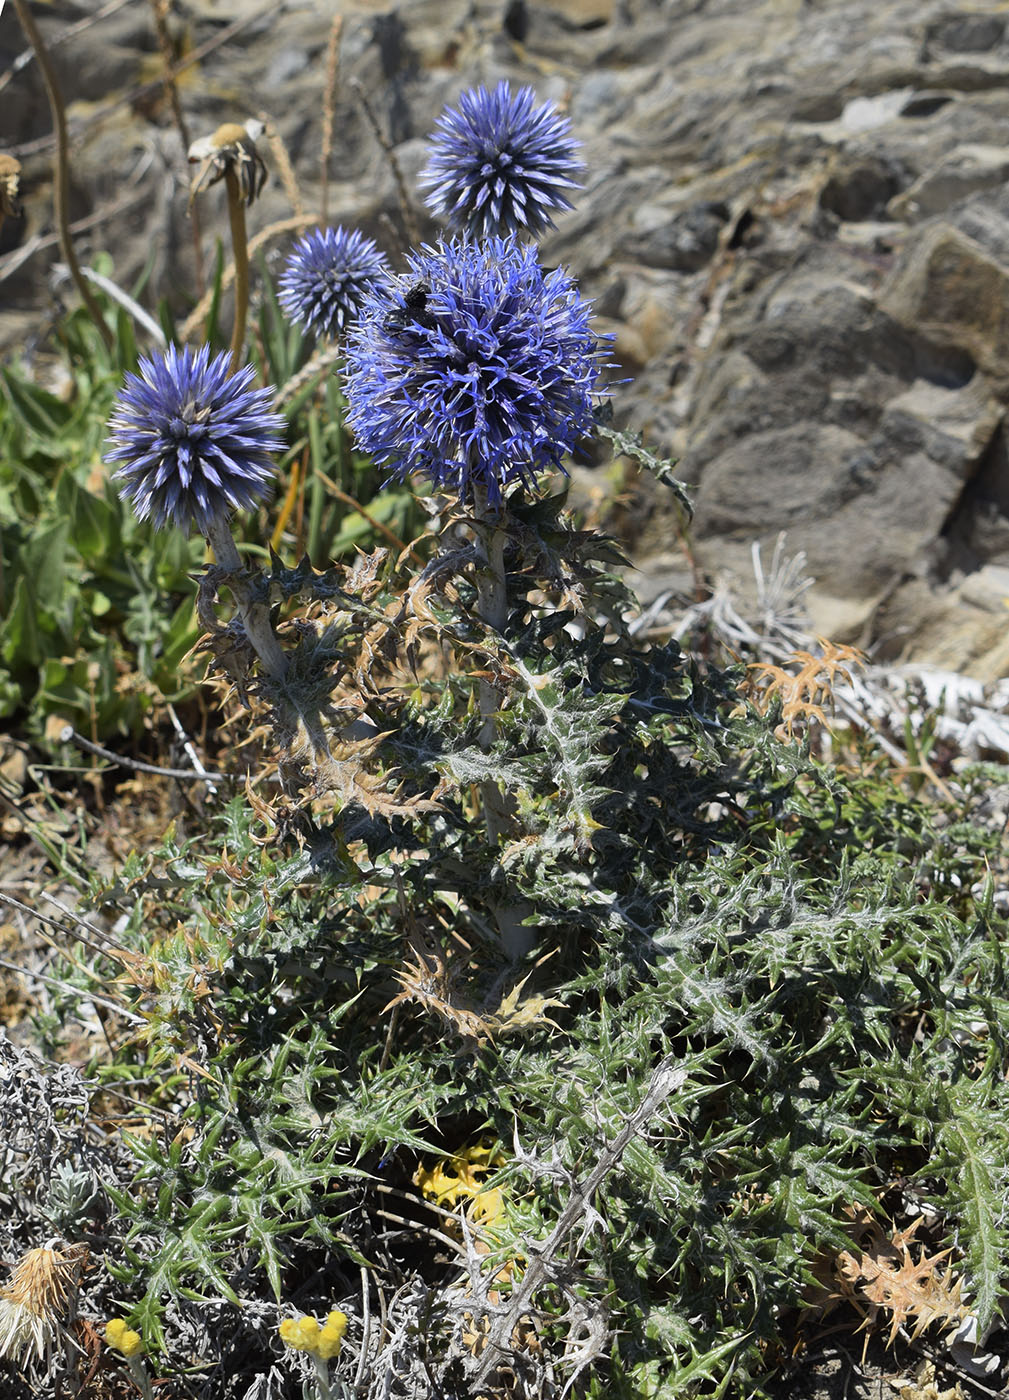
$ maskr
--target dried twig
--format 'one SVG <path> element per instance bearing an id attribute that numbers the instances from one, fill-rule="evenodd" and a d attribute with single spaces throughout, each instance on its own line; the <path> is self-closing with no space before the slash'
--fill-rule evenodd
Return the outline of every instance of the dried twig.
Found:
<path id="1" fill-rule="evenodd" d="M 212 772 L 174 769 L 149 764 L 118 755 L 79 734 L 72 726 L 66 725 L 59 735 L 61 744 L 72 742 L 77 746 L 116 765 L 138 772 L 144 772 L 158 776 L 184 780 L 223 782 L 228 780 L 227 775 Z"/>
<path id="2" fill-rule="evenodd" d="M 182 110 L 175 70 L 173 66 L 174 56 L 167 21 L 172 0 L 151 0 L 152 9 L 157 36 L 164 66 L 163 83 L 181 141 L 182 152 L 187 153 L 192 143 L 192 138 Z M 205 281 L 202 257 L 200 220 L 198 207 L 194 205 L 190 210 L 197 290 L 197 297 L 202 296 L 205 290 Z"/>
<path id="3" fill-rule="evenodd" d="M 14 0 L 14 6 L 25 34 L 34 50 L 43 75 L 54 127 L 55 151 L 53 185 L 54 217 L 64 258 L 82 300 L 97 328 L 107 349 L 111 350 L 114 343 L 112 333 L 81 271 L 71 237 L 69 223 L 69 147 L 65 107 L 53 67 L 41 35 L 26 0 Z"/>
<path id="4" fill-rule="evenodd" d="M 101 208 L 69 225 L 71 234 L 81 233 L 127 212 L 142 203 L 150 202 L 149 190 L 135 190 L 128 195 L 108 206 Z M 59 235 L 55 232 L 42 235 L 36 235 L 20 247 L 12 250 L 0 259 L 0 282 L 17 272 L 34 255 L 59 243 Z"/>
<path id="5" fill-rule="evenodd" d="M 171 77 L 176 77 L 225 44 L 243 30 L 277 11 L 275 0 L 271 0 L 261 8 L 245 14 L 171 66 Z M 85 118 L 73 123 L 71 134 L 75 140 L 99 126 L 117 111 L 154 94 L 163 86 L 165 80 L 163 76 L 134 87 Z M 51 135 L 22 144 L 16 148 L 16 154 L 22 156 L 45 153 L 55 146 L 55 137 Z"/>
<path id="6" fill-rule="evenodd" d="M 582 1183 L 575 1182 L 559 1166 L 555 1170 L 569 1179 L 571 1189 L 568 1200 L 548 1238 L 534 1251 L 530 1251 L 526 1267 L 515 1285 L 506 1306 L 497 1311 L 491 1322 L 480 1364 L 470 1382 L 471 1392 L 475 1392 L 508 1353 L 508 1343 L 523 1316 L 529 1312 L 532 1300 L 537 1291 L 552 1281 L 552 1266 L 564 1241 L 581 1221 L 584 1231 L 600 1219 L 591 1202 L 607 1175 L 619 1162 L 629 1143 L 651 1119 L 660 1105 L 685 1083 L 689 1071 L 672 1056 L 667 1056 L 656 1066 L 641 1104 L 626 1119 L 622 1128 L 600 1151 L 598 1161 Z M 516 1140 L 515 1148 L 517 1160 L 530 1161 Z"/>
<path id="7" fill-rule="evenodd" d="M 325 77 L 320 165 L 321 199 L 321 217 L 323 224 L 328 223 L 328 203 L 329 165 L 332 148 L 333 125 L 335 114 L 335 97 L 339 66 L 339 47 L 343 23 L 342 13 L 334 17 L 329 33 Z"/>
<path id="8" fill-rule="evenodd" d="M 401 210 L 409 241 L 414 247 L 420 243 L 420 232 L 410 200 L 404 176 L 393 146 L 384 132 L 361 82 L 355 78 L 350 83 L 360 102 L 366 117 L 385 155 L 393 175 L 397 188 Z"/>
<path id="9" fill-rule="evenodd" d="M 72 38 L 125 7 L 132 0 L 110 0 L 97 11 L 66 27 L 49 41 L 50 50 L 65 44 Z M 22 69 L 28 65 L 34 55 L 34 51 L 30 46 L 16 57 L 9 67 L 0 77 L 0 92 L 4 89 Z"/>

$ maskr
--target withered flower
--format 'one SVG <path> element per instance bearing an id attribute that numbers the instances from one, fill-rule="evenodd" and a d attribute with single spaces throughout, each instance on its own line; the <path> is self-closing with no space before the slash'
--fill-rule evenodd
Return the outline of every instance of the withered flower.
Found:
<path id="1" fill-rule="evenodd" d="M 40 1360 L 53 1344 L 59 1325 L 65 1321 L 74 1295 L 79 1285 L 89 1254 L 85 1245 L 71 1246 L 62 1251 L 50 1244 L 30 1251 L 21 1258 L 7 1286 L 0 1290 L 0 1355 L 19 1362 L 34 1353 Z"/>
<path id="2" fill-rule="evenodd" d="M 21 165 L 14 157 L 0 152 L 0 223 L 3 217 L 21 217 L 22 205 L 18 195 Z"/>
<path id="3" fill-rule="evenodd" d="M 265 128 L 261 121 L 250 119 L 242 125 L 235 123 L 224 123 L 209 136 L 199 138 L 190 145 L 187 158 L 191 164 L 199 163 L 199 168 L 191 183 L 190 204 L 196 195 L 225 177 L 230 168 L 234 173 L 245 204 L 250 205 L 263 187 L 269 174 L 255 143 Z"/>

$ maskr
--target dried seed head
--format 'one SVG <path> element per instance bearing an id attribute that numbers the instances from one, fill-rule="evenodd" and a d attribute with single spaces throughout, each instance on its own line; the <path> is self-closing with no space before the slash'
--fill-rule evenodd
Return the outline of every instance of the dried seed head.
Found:
<path id="1" fill-rule="evenodd" d="M 223 123 L 211 135 L 197 139 L 191 145 L 188 152 L 188 162 L 201 165 L 191 184 L 190 203 L 200 193 L 223 178 L 230 168 L 236 175 L 243 200 L 247 204 L 251 204 L 266 182 L 268 171 L 255 143 L 264 130 L 264 123 L 251 118 L 243 126 L 236 123 Z"/>
<path id="2" fill-rule="evenodd" d="M 19 1360 L 34 1352 L 40 1359 L 52 1344 L 58 1325 L 65 1319 L 89 1256 L 87 1246 L 75 1245 L 63 1251 L 47 1246 L 28 1251 L 19 1262 L 7 1286 L 0 1290 L 0 1355 Z"/>
<path id="3" fill-rule="evenodd" d="M 22 207 L 18 194 L 21 169 L 21 165 L 14 157 L 0 152 L 0 214 L 11 217 L 21 217 Z"/>

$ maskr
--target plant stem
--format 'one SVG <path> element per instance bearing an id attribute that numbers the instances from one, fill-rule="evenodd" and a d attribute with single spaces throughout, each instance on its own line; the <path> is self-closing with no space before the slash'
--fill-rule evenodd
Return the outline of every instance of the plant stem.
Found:
<path id="1" fill-rule="evenodd" d="M 322 515 L 324 504 L 324 488 L 320 478 L 323 456 L 320 418 L 316 410 L 311 409 L 308 419 L 308 429 L 310 449 L 311 475 L 308 489 L 309 499 L 309 516 L 307 550 L 309 558 L 316 567 L 322 567 L 321 547 L 322 529 Z"/>
<path id="2" fill-rule="evenodd" d="M 477 574 L 477 614 L 485 624 L 499 634 L 503 633 L 507 619 L 507 590 L 504 558 L 508 531 L 502 526 L 502 512 L 491 513 L 485 489 L 475 487 L 473 507 L 477 525 L 477 535 L 484 561 Z M 486 779 L 481 785 L 488 836 L 496 844 L 510 823 L 509 805 L 495 782 Z M 483 722 L 479 738 L 482 749 L 488 750 L 494 742 L 497 727 L 495 717 L 500 708 L 501 692 L 490 683 L 480 679 L 478 697 Z"/>
<path id="3" fill-rule="evenodd" d="M 329 1364 L 318 1356 L 313 1354 L 313 1361 L 315 1365 L 317 1383 L 319 1396 L 319 1400 L 331 1400 L 332 1393 L 329 1378 Z"/>
<path id="4" fill-rule="evenodd" d="M 206 536 L 213 550 L 217 564 L 229 573 L 228 583 L 247 636 L 269 675 L 275 680 L 282 680 L 287 671 L 288 660 L 271 625 L 268 606 L 254 599 L 249 576 L 243 565 L 233 538 L 226 522 L 220 520 L 207 527 Z"/>
<path id="5" fill-rule="evenodd" d="M 167 23 L 171 0 L 152 0 L 153 16 L 164 68 L 163 75 L 164 89 L 172 110 L 174 120 L 180 137 L 182 152 L 187 153 L 192 143 L 190 133 L 182 110 L 176 78 L 173 66 L 173 50 Z M 197 297 L 201 298 L 206 290 L 201 248 L 201 230 L 198 206 L 194 200 L 189 208 L 195 267 Z"/>
<path id="6" fill-rule="evenodd" d="M 477 536 L 484 562 L 477 572 L 477 614 L 487 626 L 500 635 L 504 634 L 508 613 L 507 581 L 504 558 L 509 536 L 506 505 L 492 511 L 484 488 L 474 487 L 473 507 Z M 492 906 L 503 950 L 514 963 L 527 956 L 535 941 L 535 932 L 523 923 L 532 910 L 528 900 L 520 900 L 510 903 L 496 903 Z M 490 778 L 480 784 L 488 837 L 495 846 L 514 829 L 515 808 L 511 798 Z M 478 741 L 485 752 L 493 744 L 497 731 L 497 715 L 501 708 L 502 694 L 491 682 L 479 680 L 478 701 L 483 721 Z"/>
<path id="7" fill-rule="evenodd" d="M 35 54 L 43 76 L 52 116 L 56 146 L 54 162 L 54 216 L 59 235 L 61 250 L 77 289 L 108 350 L 113 350 L 114 339 L 99 306 L 85 280 L 75 253 L 69 230 L 69 166 L 68 139 L 64 104 L 48 53 L 26 0 L 14 0 L 14 6 L 25 34 Z"/>
<path id="8" fill-rule="evenodd" d="M 241 366 L 244 346 L 249 295 L 249 258 L 244 203 L 238 177 L 230 163 L 225 172 L 225 176 L 235 272 L 235 296 L 234 323 L 231 344 L 231 372 L 236 373 Z"/>
<path id="9" fill-rule="evenodd" d="M 126 1360 L 127 1367 L 132 1378 L 139 1389 L 144 1400 L 154 1400 L 153 1391 L 145 1365 L 139 1357 L 131 1357 Z"/>

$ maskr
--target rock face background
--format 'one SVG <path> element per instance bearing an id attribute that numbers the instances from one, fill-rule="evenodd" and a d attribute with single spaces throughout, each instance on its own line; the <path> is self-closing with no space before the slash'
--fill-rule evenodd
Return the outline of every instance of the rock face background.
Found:
<path id="1" fill-rule="evenodd" d="M 788 550 L 808 553 L 814 627 L 836 639 L 876 643 L 881 656 L 914 655 L 990 679 L 1009 670 L 1009 469 L 1004 424 L 1009 382 L 1009 3 L 958 4 L 953 0 L 435 0 L 254 5 L 252 0 L 174 0 L 169 23 L 182 55 L 230 34 L 179 80 L 185 114 L 194 137 L 224 121 L 262 114 L 279 130 L 292 156 L 305 209 L 317 210 L 327 39 L 333 16 L 343 16 L 328 218 L 362 225 L 394 252 L 404 233 L 393 179 L 351 84 L 357 79 L 383 121 L 411 189 L 436 114 L 467 85 L 509 78 L 564 106 L 584 147 L 588 188 L 542 249 L 578 272 L 632 382 L 618 393 L 617 410 L 657 447 L 677 455 L 697 501 L 696 548 L 705 569 L 750 575 L 750 544 L 788 530 Z M 149 299 L 194 286 L 186 205 L 188 167 L 158 78 L 162 67 L 150 8 L 141 1 L 72 4 L 59 0 L 34 9 L 50 41 L 91 19 L 53 51 L 71 113 L 76 217 L 99 217 L 78 238 L 82 256 L 109 249 L 125 286 L 150 262 Z M 6 225 L 0 267 L 0 339 L 8 349 L 35 333 L 52 309 L 48 110 L 34 63 L 11 70 L 25 46 L 10 5 L 0 18 L 0 143 L 23 159 L 27 219 Z M 684 568 L 671 519 L 656 496 L 637 547 L 645 594 L 657 592 Z M 273 161 L 274 176 L 252 218 L 253 230 L 291 215 L 291 199 Z M 205 243 L 225 229 L 223 199 L 204 202 Z M 437 232 L 419 202 L 413 211 L 425 237 Z"/>

